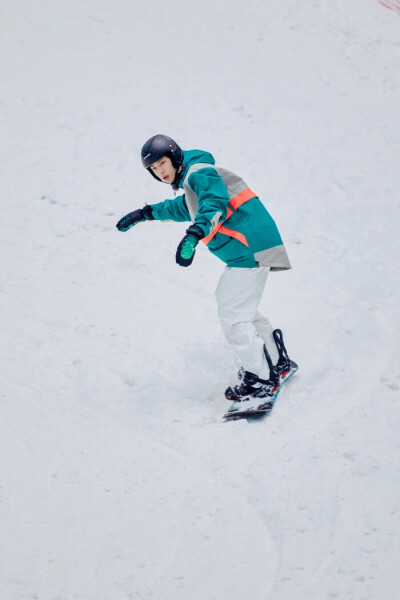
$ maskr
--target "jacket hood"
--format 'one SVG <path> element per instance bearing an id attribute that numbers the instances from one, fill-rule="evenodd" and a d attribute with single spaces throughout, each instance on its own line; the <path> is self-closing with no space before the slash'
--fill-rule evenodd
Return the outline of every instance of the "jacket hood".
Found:
<path id="1" fill-rule="evenodd" d="M 179 188 L 182 188 L 185 177 L 188 170 L 193 164 L 200 163 L 205 163 L 213 165 L 215 164 L 215 160 L 211 153 L 201 150 L 195 149 L 193 150 L 183 151 L 183 168 L 180 174 L 178 185 Z"/>

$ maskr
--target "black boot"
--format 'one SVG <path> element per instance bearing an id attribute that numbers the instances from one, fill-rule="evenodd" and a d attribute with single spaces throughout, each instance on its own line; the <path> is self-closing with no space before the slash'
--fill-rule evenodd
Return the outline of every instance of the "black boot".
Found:
<path id="1" fill-rule="evenodd" d="M 227 400 L 235 402 L 250 400 L 252 398 L 264 398 L 270 396 L 272 396 L 279 384 L 276 379 L 262 380 L 256 375 L 247 371 L 244 371 L 241 384 L 232 387 L 228 387 L 225 392 L 225 396 Z"/>
<path id="2" fill-rule="evenodd" d="M 225 396 L 227 400 L 236 402 L 249 400 L 252 398 L 264 398 L 273 396 L 279 386 L 279 377 L 274 367 L 265 345 L 264 346 L 264 353 L 270 369 L 270 378 L 267 380 L 260 379 L 256 374 L 246 371 L 242 367 L 239 371 L 238 375 L 241 382 L 240 384 L 232 387 L 228 387 L 225 392 Z"/>

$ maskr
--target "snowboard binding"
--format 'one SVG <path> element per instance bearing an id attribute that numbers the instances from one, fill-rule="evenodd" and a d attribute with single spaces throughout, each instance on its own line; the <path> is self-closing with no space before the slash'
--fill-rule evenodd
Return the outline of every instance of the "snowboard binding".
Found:
<path id="1" fill-rule="evenodd" d="M 238 372 L 238 376 L 240 384 L 227 388 L 225 395 L 227 400 L 235 402 L 240 402 L 248 400 L 251 398 L 265 398 L 275 396 L 278 387 L 292 374 L 298 369 L 297 364 L 290 360 L 284 343 L 282 331 L 279 329 L 273 330 L 273 337 L 278 350 L 279 357 L 276 365 L 274 365 L 265 344 L 263 348 L 265 357 L 269 366 L 270 376 L 268 380 L 261 380 L 256 374 L 246 371 L 241 367 Z"/>

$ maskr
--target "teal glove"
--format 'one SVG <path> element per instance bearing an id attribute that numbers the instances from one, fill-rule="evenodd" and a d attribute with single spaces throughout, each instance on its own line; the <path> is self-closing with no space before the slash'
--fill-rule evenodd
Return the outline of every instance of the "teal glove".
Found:
<path id="1" fill-rule="evenodd" d="M 196 247 L 198 243 L 205 235 L 202 229 L 195 225 L 193 225 L 188 228 L 184 237 L 181 241 L 177 249 L 176 256 L 176 263 L 184 267 L 191 265 L 195 254 Z"/>

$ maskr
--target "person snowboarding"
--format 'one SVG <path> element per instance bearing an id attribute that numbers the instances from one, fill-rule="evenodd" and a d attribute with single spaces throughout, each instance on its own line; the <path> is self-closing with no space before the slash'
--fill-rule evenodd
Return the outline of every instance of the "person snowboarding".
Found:
<path id="1" fill-rule="evenodd" d="M 275 222 L 258 197 L 239 176 L 226 169 L 216 165 L 214 158 L 209 152 L 200 150 L 184 150 L 169 136 L 159 134 L 152 137 L 143 145 L 141 153 L 142 164 L 156 180 L 171 185 L 174 191 L 183 190 L 183 194 L 156 204 L 146 205 L 129 213 L 119 220 L 116 226 L 119 231 L 125 232 L 141 222 L 156 220 L 162 221 L 191 222 L 176 250 L 176 263 L 184 268 L 191 265 L 199 242 L 206 244 L 209 250 L 226 264 L 215 293 L 219 319 L 226 338 L 239 358 L 241 366 L 238 374 L 239 382 L 225 391 L 226 398 L 236 403 L 256 399 L 274 398 L 279 385 L 298 367 L 289 359 L 280 329 L 273 329 L 267 317 L 261 314 L 258 309 L 269 272 L 291 269 L 286 250 Z"/>

